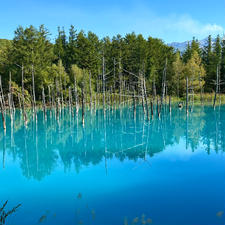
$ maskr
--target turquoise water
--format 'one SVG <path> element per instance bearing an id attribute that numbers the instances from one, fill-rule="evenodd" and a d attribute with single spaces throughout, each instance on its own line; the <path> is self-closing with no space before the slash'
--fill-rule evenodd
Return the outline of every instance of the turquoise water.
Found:
<path id="1" fill-rule="evenodd" d="M 225 224 L 225 163 L 225 107 L 218 107 L 215 111 L 210 107 L 195 106 L 187 118 L 184 109 L 173 108 L 170 115 L 168 108 L 163 110 L 160 121 L 156 116 L 149 122 L 143 118 L 142 109 L 138 108 L 135 119 L 132 109 L 127 108 L 114 111 L 106 110 L 105 117 L 101 109 L 91 113 L 87 110 L 85 120 L 85 127 L 81 123 L 81 118 L 73 118 L 68 109 L 63 110 L 58 122 L 53 112 L 48 111 L 45 119 L 42 111 L 38 112 L 36 121 L 30 114 L 26 129 L 23 124 L 19 110 L 16 112 L 14 124 L 10 122 L 10 116 L 7 117 L 7 132 L 5 136 L 2 130 L 2 124 L 0 120 L 1 131 L 0 136 L 0 206 L 5 200 L 9 200 L 8 209 L 20 203 L 23 204 L 16 213 L 9 217 L 6 224 L 13 225 L 53 224 L 58 225 L 66 224 L 107 225 L 143 224 L 170 225 L 220 225 Z"/>

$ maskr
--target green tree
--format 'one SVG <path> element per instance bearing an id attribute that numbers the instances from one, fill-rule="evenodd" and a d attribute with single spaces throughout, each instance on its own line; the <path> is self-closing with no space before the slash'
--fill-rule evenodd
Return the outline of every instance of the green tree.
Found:
<path id="1" fill-rule="evenodd" d="M 201 58 L 198 52 L 194 51 L 191 58 L 187 63 L 185 67 L 185 77 L 186 75 L 189 79 L 190 88 L 191 88 L 195 91 L 203 93 L 202 92 L 204 84 L 205 70 L 203 65 L 202 64 Z"/>
<path id="2" fill-rule="evenodd" d="M 180 52 L 177 52 L 175 56 L 175 59 L 173 63 L 173 68 L 174 72 L 173 81 L 172 79 L 174 89 L 174 93 L 176 93 L 179 98 L 183 93 L 181 91 L 185 89 L 184 77 L 184 66 L 185 66 L 183 62 L 182 61 L 181 57 Z"/>
<path id="3" fill-rule="evenodd" d="M 207 45 L 203 48 L 203 52 L 202 56 L 204 67 L 205 65 L 206 74 L 205 81 L 206 81 L 205 85 L 205 89 L 206 91 L 210 91 L 212 86 L 212 76 L 214 73 L 215 68 L 213 64 L 214 64 L 213 59 L 214 55 L 213 55 L 212 38 L 210 34 L 207 41 Z"/>
<path id="4" fill-rule="evenodd" d="M 67 57 L 66 53 L 67 49 L 67 44 L 68 46 L 66 34 L 64 28 L 60 29 L 62 28 L 58 27 L 58 36 L 55 41 L 54 49 L 54 53 L 57 57 L 55 62 L 57 62 L 57 60 L 61 59 L 63 63 L 63 65 L 66 65 Z"/>
<path id="5" fill-rule="evenodd" d="M 221 48 L 222 48 L 221 53 L 222 51 L 221 56 L 221 78 L 224 82 L 225 80 L 225 38 L 222 39 Z"/>
<path id="6" fill-rule="evenodd" d="M 10 59 L 11 69 L 13 74 L 12 79 L 18 83 L 16 84 L 21 84 L 21 66 L 25 67 L 24 68 L 24 78 L 25 88 L 29 91 L 32 84 L 32 66 L 34 69 L 36 90 L 39 96 L 43 82 L 50 77 L 43 77 L 46 75 L 45 70 L 51 65 L 53 60 L 54 60 L 53 47 L 49 39 L 49 33 L 47 29 L 42 25 L 37 29 L 32 26 L 25 28 L 19 27 L 15 32 L 15 36 L 12 42 L 12 50 L 10 53 Z"/>
<path id="7" fill-rule="evenodd" d="M 78 59 L 77 42 L 77 31 L 75 30 L 73 25 L 71 25 L 69 32 L 69 40 L 67 45 L 66 58 L 66 66 L 67 70 L 72 66 L 70 65 L 76 64 Z M 65 46 L 64 47 L 65 49 Z"/>

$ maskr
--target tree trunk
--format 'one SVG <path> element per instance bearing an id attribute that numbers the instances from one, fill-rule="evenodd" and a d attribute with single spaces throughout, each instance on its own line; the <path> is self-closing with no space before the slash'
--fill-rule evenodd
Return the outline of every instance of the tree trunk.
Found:
<path id="1" fill-rule="evenodd" d="M 218 90 L 219 84 L 219 67 L 217 64 L 217 71 L 216 84 L 216 88 L 214 97 L 213 108 L 215 109 L 216 102 Z"/>
<path id="2" fill-rule="evenodd" d="M 90 109 L 92 113 L 92 93 L 91 80 L 91 72 L 89 72 L 89 82 L 90 96 Z"/>
<path id="3" fill-rule="evenodd" d="M 186 77 L 186 113 L 188 113 L 188 91 L 189 93 L 188 88 L 189 90 L 188 83 L 188 77 Z"/>
<path id="4" fill-rule="evenodd" d="M 22 101 L 23 113 L 25 126 L 27 123 L 27 117 L 25 109 L 25 103 L 24 88 L 24 68 L 22 64 Z"/>
<path id="5" fill-rule="evenodd" d="M 36 115 L 36 103 L 35 88 L 34 73 L 34 68 L 32 64 L 32 83 L 33 97 L 33 111 Z"/>

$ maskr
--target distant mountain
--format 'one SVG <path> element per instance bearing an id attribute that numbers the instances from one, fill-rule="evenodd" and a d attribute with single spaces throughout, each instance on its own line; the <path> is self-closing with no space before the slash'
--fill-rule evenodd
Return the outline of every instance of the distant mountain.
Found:
<path id="1" fill-rule="evenodd" d="M 177 49 L 182 52 L 185 51 L 186 48 L 188 44 L 188 42 L 191 44 L 191 41 L 186 41 L 184 42 L 175 42 L 168 44 L 170 46 L 174 48 L 175 49 Z M 199 41 L 200 45 L 201 49 L 202 48 L 207 45 L 207 42 L 208 38 L 206 38 L 204 39 Z M 215 39 L 212 39 L 212 43 L 216 42 L 215 41 Z"/>

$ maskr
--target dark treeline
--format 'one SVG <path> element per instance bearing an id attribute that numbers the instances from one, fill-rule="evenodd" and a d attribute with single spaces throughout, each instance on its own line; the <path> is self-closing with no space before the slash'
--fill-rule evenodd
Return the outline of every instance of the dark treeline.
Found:
<path id="1" fill-rule="evenodd" d="M 69 89 L 73 90 L 75 85 L 76 80 L 78 94 L 81 94 L 82 84 L 85 89 L 85 93 L 89 96 L 90 92 L 97 93 L 110 91 L 113 93 L 128 93 L 135 89 L 137 93 L 139 92 L 138 85 L 138 77 L 144 77 L 146 82 L 147 95 L 171 95 L 181 97 L 185 96 L 185 79 L 188 77 L 191 92 L 203 94 L 205 92 L 210 93 L 215 92 L 220 93 L 224 92 L 224 87 L 223 82 L 225 74 L 225 41 L 218 36 L 215 43 L 209 35 L 207 46 L 201 49 L 198 40 L 194 39 L 187 47 L 185 52 L 181 53 L 165 44 L 162 40 L 150 37 L 146 39 L 140 34 L 130 33 L 124 37 L 118 35 L 111 38 L 107 37 L 101 39 L 95 34 L 91 32 L 77 31 L 72 25 L 67 34 L 63 28 L 58 28 L 58 35 L 53 44 L 50 40 L 50 35 L 47 29 L 42 25 L 38 28 L 31 26 L 26 28 L 18 27 L 16 31 L 13 40 L 0 40 L 0 72 L 4 94 L 7 95 L 11 86 L 15 100 L 23 91 L 23 82 L 24 86 L 25 103 L 31 103 L 35 93 L 37 100 L 41 100 L 43 96 L 43 89 L 47 96 L 48 88 L 55 89 L 55 92 L 63 93 L 65 98 L 69 98 Z M 22 72 L 24 77 L 23 81 L 21 80 Z"/>

